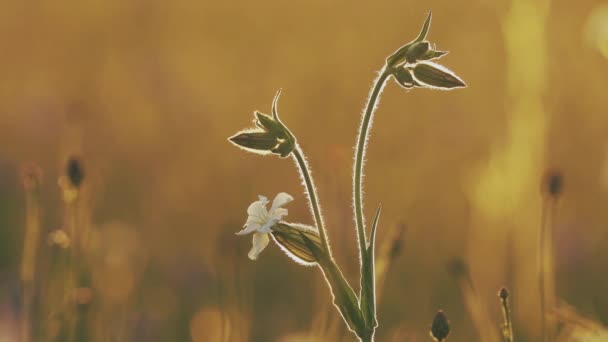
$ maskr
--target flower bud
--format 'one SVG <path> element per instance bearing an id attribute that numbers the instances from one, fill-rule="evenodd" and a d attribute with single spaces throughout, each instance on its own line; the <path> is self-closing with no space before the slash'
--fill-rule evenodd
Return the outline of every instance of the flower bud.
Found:
<path id="1" fill-rule="evenodd" d="M 258 131 L 249 132 L 245 131 L 238 134 L 234 136 L 229 138 L 231 142 L 240 147 L 247 149 L 256 150 L 262 153 L 270 151 L 277 146 L 277 139 L 270 134 L 266 132 L 256 132 Z"/>
<path id="2" fill-rule="evenodd" d="M 302 235 L 305 236 L 320 249 L 323 249 L 318 231 L 311 227 L 302 224 L 279 222 L 272 227 L 272 234 L 273 239 L 288 256 L 298 263 L 304 265 L 312 265 L 316 264 L 318 260 L 308 246 Z"/>
<path id="3" fill-rule="evenodd" d="M 284 124 L 279 119 L 276 107 L 280 90 L 275 97 L 272 108 L 273 115 L 271 116 L 258 112 L 254 112 L 254 121 L 256 128 L 242 131 L 228 139 L 237 146 L 251 152 L 262 154 L 272 153 L 280 155 L 282 157 L 286 157 L 294 150 L 296 141 L 294 136 Z"/>
<path id="4" fill-rule="evenodd" d="M 427 41 L 422 41 L 420 42 L 416 42 L 411 45 L 407 50 L 405 54 L 406 61 L 409 63 L 413 63 L 421 59 L 429 52 L 430 48 L 430 43 Z"/>
<path id="5" fill-rule="evenodd" d="M 466 87 L 466 84 L 450 70 L 440 65 L 430 62 L 419 62 L 414 66 L 413 71 L 414 78 L 424 86 L 431 88 L 442 89 L 449 89 L 461 87 Z"/>
<path id="6" fill-rule="evenodd" d="M 398 67 L 393 71 L 393 75 L 397 83 L 404 88 L 408 89 L 412 88 L 416 86 L 421 86 L 414 79 L 410 68 L 402 67 Z"/>
<path id="7" fill-rule="evenodd" d="M 411 42 L 403 46 L 396 51 L 392 55 L 387 58 L 386 62 L 387 66 L 392 68 L 399 66 L 408 61 L 408 54 L 410 58 L 414 57 L 421 52 L 414 51 L 410 52 L 411 48 L 415 45 L 422 42 L 426 40 L 430 26 L 432 15 L 430 11 L 425 21 L 417 38 Z M 416 50 L 424 48 L 424 45 L 415 48 Z"/>
<path id="8" fill-rule="evenodd" d="M 435 341 L 441 342 L 445 340 L 449 334 L 450 330 L 450 326 L 447 317 L 442 310 L 439 310 L 435 316 L 432 324 L 431 331 L 432 336 L 437 340 Z"/>

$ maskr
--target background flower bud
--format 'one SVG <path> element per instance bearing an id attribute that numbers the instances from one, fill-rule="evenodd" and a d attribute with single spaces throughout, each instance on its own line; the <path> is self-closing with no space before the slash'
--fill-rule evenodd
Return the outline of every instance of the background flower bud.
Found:
<path id="1" fill-rule="evenodd" d="M 73 157 L 68 160 L 66 168 L 66 173 L 69 180 L 72 186 L 76 188 L 79 188 L 83 181 L 85 176 L 84 170 L 82 162 L 78 157 Z"/>
<path id="2" fill-rule="evenodd" d="M 449 322 L 446 316 L 442 310 L 439 310 L 435 316 L 432 324 L 431 331 L 432 336 L 439 342 L 445 341 L 445 340 L 449 334 L 450 330 Z"/>

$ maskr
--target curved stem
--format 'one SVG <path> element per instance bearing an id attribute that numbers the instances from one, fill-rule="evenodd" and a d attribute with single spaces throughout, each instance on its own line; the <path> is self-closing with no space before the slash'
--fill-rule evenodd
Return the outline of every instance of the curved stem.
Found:
<path id="1" fill-rule="evenodd" d="M 353 187 L 356 224 L 361 260 L 362 262 L 366 256 L 366 232 L 364 224 L 362 194 L 362 174 L 363 162 L 365 155 L 366 144 L 368 137 L 372 119 L 380 95 L 388 78 L 391 74 L 387 66 L 383 66 L 379 76 L 375 81 L 374 85 L 371 91 L 361 123 L 356 150 Z"/>
<path id="2" fill-rule="evenodd" d="M 322 217 L 315 186 L 312 177 L 311 177 L 309 168 L 302 151 L 299 145 L 296 144 L 296 146 L 292 153 L 300 171 L 301 176 L 304 181 L 312 213 L 314 217 L 316 225 L 319 231 L 320 238 L 323 246 L 330 257 L 331 257 L 331 253 Z"/>

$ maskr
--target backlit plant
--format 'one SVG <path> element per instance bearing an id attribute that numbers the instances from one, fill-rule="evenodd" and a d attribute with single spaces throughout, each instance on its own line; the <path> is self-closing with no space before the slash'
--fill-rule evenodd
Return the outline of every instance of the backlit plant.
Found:
<path id="1" fill-rule="evenodd" d="M 329 286 L 334 302 L 348 328 L 362 341 L 372 341 L 377 326 L 374 255 L 376 231 L 381 208 L 377 210 L 371 226 L 369 239 L 363 213 L 362 180 L 363 176 L 363 162 L 373 116 L 378 104 L 380 95 L 388 80 L 392 78 L 405 89 L 424 88 L 448 90 L 466 86 L 462 80 L 448 69 L 431 61 L 444 56 L 447 52 L 438 50 L 426 39 L 432 18 L 430 12 L 417 38 L 400 48 L 387 58 L 372 87 L 362 118 L 356 147 L 353 180 L 353 190 L 354 212 L 359 249 L 360 271 L 360 292 L 356 293 L 344 277 L 333 257 L 310 169 L 295 136 L 279 118 L 277 106 L 280 90 L 273 100 L 271 116 L 255 111 L 255 127 L 244 130 L 229 138 L 232 143 L 244 150 L 260 154 L 275 154 L 283 158 L 291 157 L 295 160 L 305 185 L 309 204 L 315 222 L 314 226 L 282 221 L 288 212 L 283 206 L 292 201 L 293 197 L 285 193 L 278 194 L 268 211 L 268 199 L 262 196 L 247 209 L 248 218 L 244 227 L 238 234 L 253 233 L 253 247 L 249 253 L 250 259 L 256 259 L 271 239 L 288 255 L 299 264 L 319 266 Z M 447 335 L 447 329 L 441 333 Z"/>

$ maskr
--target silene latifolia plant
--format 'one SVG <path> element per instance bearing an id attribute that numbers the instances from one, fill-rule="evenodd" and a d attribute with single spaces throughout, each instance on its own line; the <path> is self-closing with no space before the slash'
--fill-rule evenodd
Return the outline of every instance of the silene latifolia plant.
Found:
<path id="1" fill-rule="evenodd" d="M 430 12 L 417 38 L 399 49 L 387 58 L 371 90 L 362 118 L 356 147 L 353 180 L 354 211 L 360 258 L 360 293 L 356 293 L 347 281 L 333 258 L 314 183 L 309 167 L 295 136 L 279 117 L 277 106 L 280 90 L 273 100 L 271 116 L 254 111 L 254 128 L 244 130 L 229 138 L 233 144 L 247 151 L 262 154 L 275 154 L 282 158 L 292 157 L 295 161 L 306 189 L 310 209 L 314 218 L 314 226 L 283 221 L 288 212 L 283 206 L 294 200 L 291 195 L 284 193 L 277 194 L 268 211 L 268 198 L 261 196 L 247 210 L 248 217 L 243 229 L 237 235 L 253 233 L 253 246 L 249 254 L 250 259 L 255 260 L 272 239 L 286 254 L 299 264 L 320 267 L 333 296 L 333 302 L 350 330 L 356 334 L 361 341 L 372 341 L 377 326 L 375 286 L 374 251 L 376 230 L 381 210 L 379 206 L 372 223 L 369 239 L 363 215 L 362 180 L 365 151 L 373 115 L 386 82 L 392 77 L 403 88 L 424 88 L 448 90 L 466 86 L 462 80 L 448 69 L 431 61 L 444 56 L 447 52 L 438 50 L 426 40 L 431 20 Z"/>

